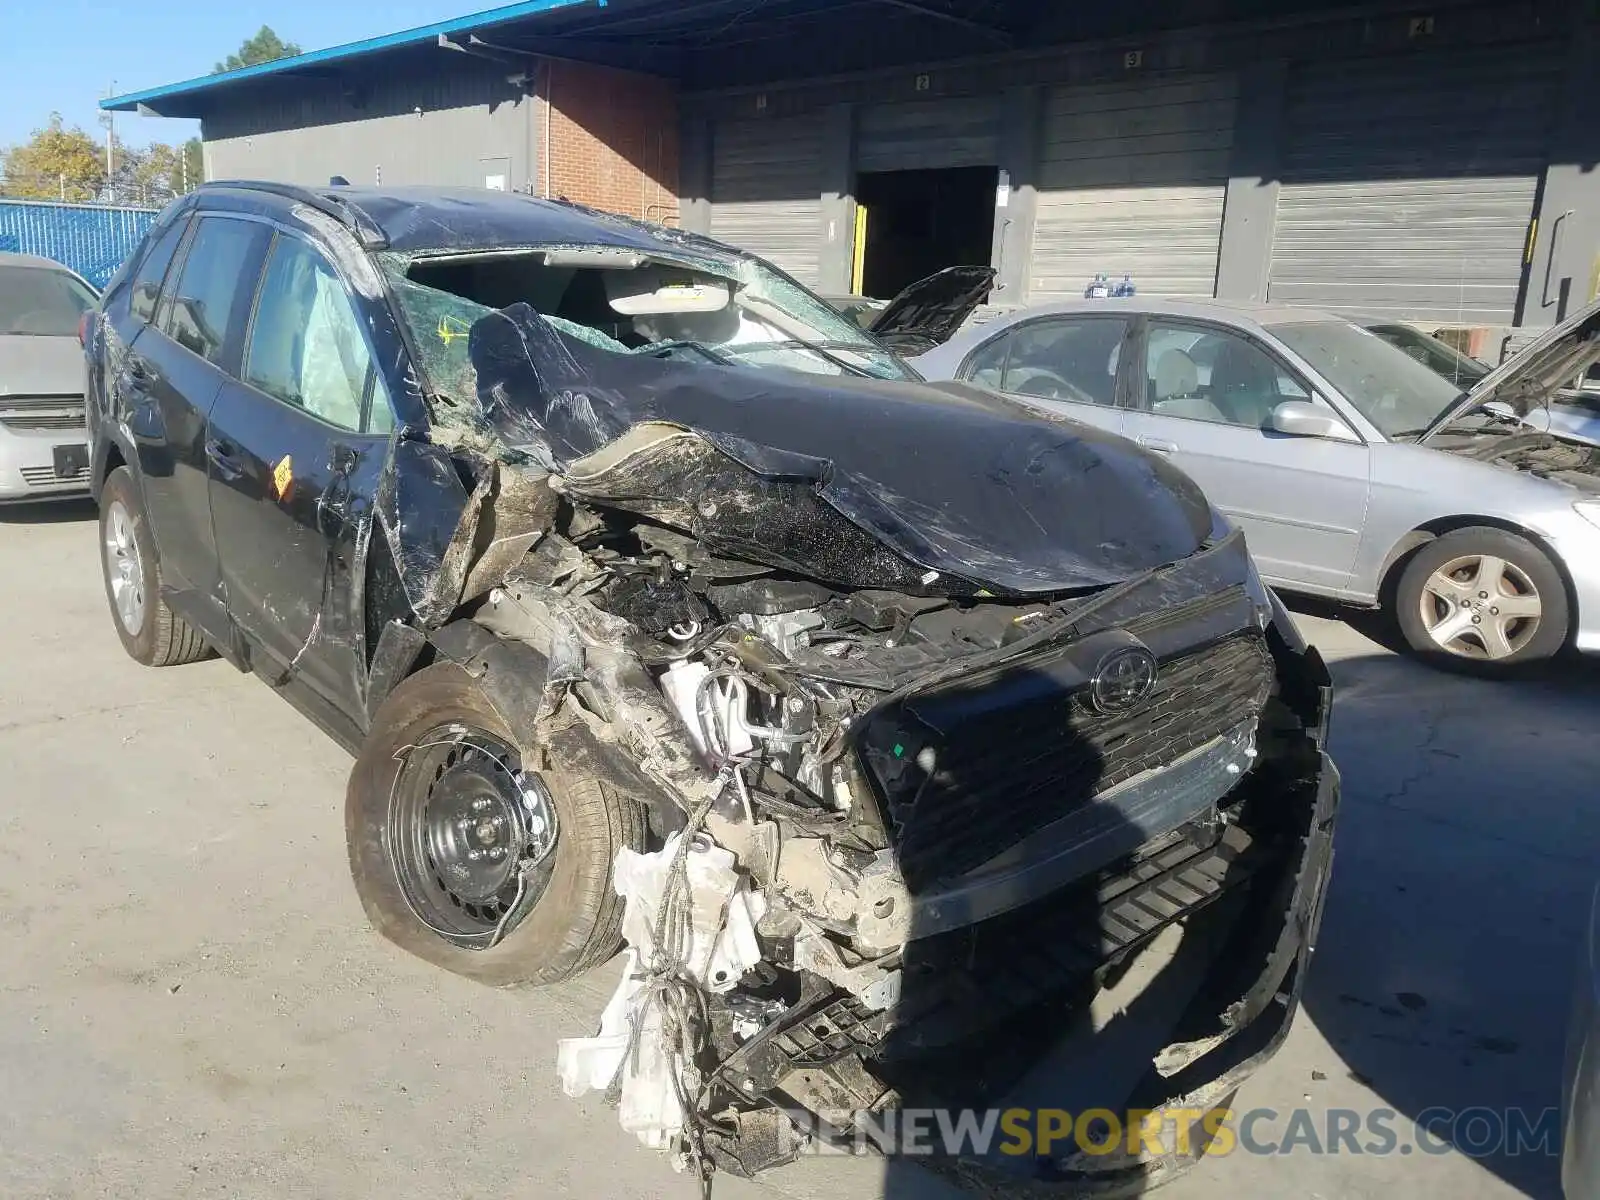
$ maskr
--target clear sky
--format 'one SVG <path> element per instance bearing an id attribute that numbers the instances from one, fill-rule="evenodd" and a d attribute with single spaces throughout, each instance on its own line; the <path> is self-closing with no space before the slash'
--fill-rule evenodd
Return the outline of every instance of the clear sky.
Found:
<path id="1" fill-rule="evenodd" d="M 25 140 L 57 110 L 69 125 L 79 125 L 99 137 L 97 101 L 113 83 L 121 94 L 204 75 L 266 23 L 282 37 L 309 51 L 491 8 L 509 0 L 393 0 L 378 5 L 351 0 L 170 0 L 157 4 L 113 3 L 109 0 L 5 0 L 7 33 L 0 41 L 0 148 Z M 118 113 L 117 136 L 134 146 L 154 140 L 176 142 L 198 132 L 198 123 Z"/>

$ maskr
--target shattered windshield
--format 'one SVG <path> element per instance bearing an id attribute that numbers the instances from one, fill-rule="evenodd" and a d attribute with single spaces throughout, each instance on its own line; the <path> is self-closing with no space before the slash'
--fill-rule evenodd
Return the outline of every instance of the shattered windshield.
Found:
<path id="1" fill-rule="evenodd" d="M 419 353 L 431 389 L 463 404 L 477 401 L 477 377 L 467 352 L 471 327 L 485 315 L 519 302 L 530 304 L 561 336 L 622 356 L 652 356 L 733 367 L 894 380 L 917 380 L 911 369 L 854 324 L 800 286 L 752 259 L 644 256 L 603 247 L 552 247 L 491 254 L 420 257 L 392 254 L 379 256 Z"/>

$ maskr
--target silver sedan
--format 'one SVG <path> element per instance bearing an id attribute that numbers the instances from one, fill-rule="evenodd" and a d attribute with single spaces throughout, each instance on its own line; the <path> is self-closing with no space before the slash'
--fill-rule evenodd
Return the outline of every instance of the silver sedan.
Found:
<path id="1" fill-rule="evenodd" d="M 967 330 L 911 363 L 929 379 L 966 379 L 1129 438 L 1181 466 L 1246 534 L 1264 578 L 1283 589 L 1391 611 L 1410 646 L 1420 654 L 1498 668 L 1549 657 L 1567 646 L 1600 652 L 1600 449 L 1529 428 L 1522 419 L 1600 358 L 1600 306 L 1591 307 L 1536 341 L 1466 393 L 1376 335 L 1340 317 L 1310 310 L 1136 297 L 1130 300 L 1087 300 L 1030 309 Z"/>

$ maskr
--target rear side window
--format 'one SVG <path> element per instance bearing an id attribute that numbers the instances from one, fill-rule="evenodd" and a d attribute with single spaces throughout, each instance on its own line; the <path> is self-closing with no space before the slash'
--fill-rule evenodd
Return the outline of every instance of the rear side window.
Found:
<path id="1" fill-rule="evenodd" d="M 318 252 L 296 238 L 280 236 L 275 243 L 263 279 L 243 374 L 245 382 L 332 425 L 355 432 L 363 429 L 363 412 L 376 374 L 361 325 L 341 278 Z M 388 416 L 387 400 L 379 394 L 372 403 L 381 421 Z"/>
<path id="2" fill-rule="evenodd" d="M 238 327 L 246 312 L 255 286 L 255 266 L 270 230 L 258 223 L 210 216 L 201 218 L 175 285 L 167 288 L 161 305 L 159 326 L 168 336 L 194 353 L 221 366 L 229 330 Z"/>
<path id="3" fill-rule="evenodd" d="M 136 319 L 147 323 L 153 320 L 163 280 L 188 222 L 184 220 L 176 220 L 164 231 L 150 248 L 135 277 L 130 303 L 130 310 Z"/>

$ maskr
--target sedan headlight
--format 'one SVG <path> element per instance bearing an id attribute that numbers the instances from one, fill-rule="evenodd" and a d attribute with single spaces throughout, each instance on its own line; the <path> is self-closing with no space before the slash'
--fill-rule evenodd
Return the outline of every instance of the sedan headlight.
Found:
<path id="1" fill-rule="evenodd" d="M 1600 527 L 1600 501 L 1579 501 L 1574 504 L 1575 510 L 1594 526 Z"/>

